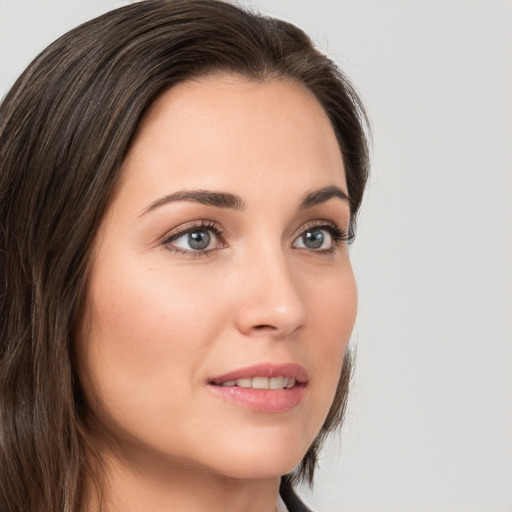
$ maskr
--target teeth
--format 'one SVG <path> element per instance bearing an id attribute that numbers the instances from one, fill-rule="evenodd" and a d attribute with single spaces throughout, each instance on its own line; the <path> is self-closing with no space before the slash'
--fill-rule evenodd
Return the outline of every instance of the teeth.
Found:
<path id="1" fill-rule="evenodd" d="M 270 389 L 281 389 L 285 386 L 283 384 L 284 378 L 285 377 L 278 377 L 274 378 L 270 378 L 269 380 L 268 387 Z"/>
<path id="2" fill-rule="evenodd" d="M 259 377 L 245 378 L 223 382 L 219 386 L 228 387 L 236 386 L 244 388 L 265 389 L 287 389 L 291 388 L 295 385 L 296 381 L 294 378 L 281 376 L 268 378 L 269 377 Z"/>
<path id="3" fill-rule="evenodd" d="M 252 380 L 252 387 L 256 389 L 268 389 L 269 387 L 269 379 L 266 377 L 254 377 Z"/>
<path id="4" fill-rule="evenodd" d="M 252 379 L 250 378 L 244 378 L 236 380 L 236 384 L 238 387 L 242 387 L 247 388 L 253 387 L 252 384 Z"/>

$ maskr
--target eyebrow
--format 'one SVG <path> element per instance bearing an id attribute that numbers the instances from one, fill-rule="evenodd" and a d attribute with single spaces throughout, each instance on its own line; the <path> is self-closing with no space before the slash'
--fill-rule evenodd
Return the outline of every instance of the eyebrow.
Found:
<path id="1" fill-rule="evenodd" d="M 308 193 L 304 198 L 301 203 L 300 208 L 303 209 L 311 208 L 312 207 L 325 202 L 332 198 L 338 198 L 342 200 L 350 203 L 349 196 L 343 190 L 336 186 L 327 186 L 317 190 Z"/>
<path id="2" fill-rule="evenodd" d="M 197 202 L 198 203 L 219 208 L 225 208 L 239 210 L 243 210 L 247 208 L 244 202 L 239 196 L 229 193 L 208 191 L 206 190 L 196 190 L 188 191 L 184 191 L 180 191 L 167 195 L 157 200 L 144 209 L 141 215 L 148 213 L 163 205 L 174 202 L 185 201 Z"/>
<path id="3" fill-rule="evenodd" d="M 204 190 L 183 190 L 167 195 L 155 201 L 142 211 L 141 216 L 154 210 L 159 207 L 172 202 L 187 201 L 195 202 L 209 206 L 238 210 L 246 210 L 246 205 L 242 198 L 234 194 L 223 192 L 216 192 Z M 344 201 L 350 202 L 348 195 L 343 190 L 336 186 L 327 186 L 320 189 L 307 193 L 300 204 L 300 209 L 307 209 L 330 200 L 332 198 L 338 198 Z"/>

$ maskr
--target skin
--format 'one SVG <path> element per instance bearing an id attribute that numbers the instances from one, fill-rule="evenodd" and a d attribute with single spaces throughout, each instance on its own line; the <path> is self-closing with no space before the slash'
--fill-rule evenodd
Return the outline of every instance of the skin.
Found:
<path id="1" fill-rule="evenodd" d="M 303 234 L 305 228 L 327 221 L 346 231 L 351 216 L 347 201 L 335 196 L 310 208 L 299 207 L 306 193 L 333 185 L 347 193 L 344 168 L 338 144 L 326 114 L 312 94 L 300 85 L 278 79 L 257 83 L 235 76 L 215 76 L 181 83 L 160 96 L 140 126 L 125 161 L 120 183 L 99 229 L 79 344 L 79 377 L 92 412 L 94 435 L 107 467 L 107 510 L 140 511 L 275 511 L 279 477 L 296 467 L 321 428 L 333 400 L 345 351 L 356 316 L 357 292 L 346 243 L 331 244 L 329 230 L 321 230 L 328 250 L 305 247 Z M 212 393 L 207 380 L 232 370 L 263 362 L 302 364 L 310 376 L 303 402 L 289 411 L 263 413 L 235 405 Z M 172 201 L 148 210 L 160 198 L 183 190 L 205 190 L 235 194 L 243 200 L 245 209 L 222 208 L 189 200 Z M 211 234 L 211 251 L 191 253 L 186 235 L 165 245 L 164 241 L 184 227 L 210 220 L 223 231 L 220 235 Z"/>

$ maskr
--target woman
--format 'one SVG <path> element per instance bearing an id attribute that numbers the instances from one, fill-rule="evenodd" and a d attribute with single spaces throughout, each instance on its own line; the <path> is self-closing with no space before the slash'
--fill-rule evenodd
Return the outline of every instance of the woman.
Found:
<path id="1" fill-rule="evenodd" d="M 326 434 L 342 423 L 350 375 L 350 357 L 345 352 L 356 314 L 356 290 L 347 250 L 366 181 L 368 160 L 363 107 L 348 81 L 327 58 L 316 51 L 304 33 L 288 23 L 255 15 L 218 0 L 148 0 L 112 11 L 67 33 L 36 58 L 5 97 L 0 110 L 0 162 L 1 254 L 3 269 L 0 393 L 1 435 L 0 511 L 157 510 L 306 510 L 292 491 L 292 481 L 312 481 L 319 448 Z"/>

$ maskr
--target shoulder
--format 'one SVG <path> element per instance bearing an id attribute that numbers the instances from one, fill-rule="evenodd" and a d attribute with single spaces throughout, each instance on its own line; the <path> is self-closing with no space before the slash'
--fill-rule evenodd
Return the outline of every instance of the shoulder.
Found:
<path id="1" fill-rule="evenodd" d="M 280 492 L 279 490 L 282 499 L 284 502 L 289 512 L 312 512 L 300 499 L 295 492 L 292 485 L 286 477 L 281 478 Z"/>

